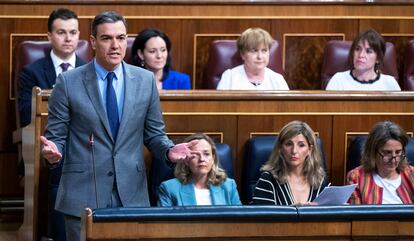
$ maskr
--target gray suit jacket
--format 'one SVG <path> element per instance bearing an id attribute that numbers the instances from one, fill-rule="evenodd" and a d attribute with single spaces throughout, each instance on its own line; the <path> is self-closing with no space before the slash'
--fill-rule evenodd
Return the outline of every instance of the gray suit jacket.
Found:
<path id="1" fill-rule="evenodd" d="M 115 180 L 123 207 L 140 206 L 149 206 L 147 182 L 143 152 L 144 144 L 149 148 L 156 160 L 167 161 L 166 153 L 173 144 L 168 138 L 164 131 L 165 127 L 161 112 L 158 92 L 153 74 L 143 69 L 123 63 L 125 84 L 124 107 L 117 138 L 115 143 L 112 137 L 104 105 L 100 93 L 93 60 L 90 63 L 59 75 L 49 101 L 49 113 L 45 136 L 56 144 L 63 155 L 65 160 L 62 168 L 62 175 L 56 201 L 56 209 L 66 214 L 80 217 L 81 214 L 86 207 L 96 208 L 96 193 L 98 193 L 99 207 L 108 207 Z M 97 190 L 95 190 L 92 160 L 92 147 L 94 150 Z M 93 147 L 89 144 L 89 137 L 94 134 L 94 143 Z"/>
<path id="2" fill-rule="evenodd" d="M 159 195 L 158 206 L 184 206 L 197 205 L 197 203 L 193 183 L 183 184 L 176 178 L 162 182 L 160 186 L 159 191 Z M 224 182 L 218 185 L 209 184 L 210 195 L 212 203 L 212 205 L 241 205 L 241 203 L 237 189 L 236 184 L 234 180 L 230 178 L 226 178 Z"/>

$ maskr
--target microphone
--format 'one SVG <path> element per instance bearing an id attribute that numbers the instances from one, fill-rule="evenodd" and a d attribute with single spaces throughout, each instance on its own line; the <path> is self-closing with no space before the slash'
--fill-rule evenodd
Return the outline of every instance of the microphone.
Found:
<path id="1" fill-rule="evenodd" d="M 97 208 L 99 208 L 98 197 L 98 192 L 97 185 L 96 174 L 95 157 L 94 140 L 94 136 L 92 132 L 89 138 L 89 144 L 91 149 L 91 153 L 93 169 L 93 177 L 95 193 L 96 200 L 96 204 Z"/>

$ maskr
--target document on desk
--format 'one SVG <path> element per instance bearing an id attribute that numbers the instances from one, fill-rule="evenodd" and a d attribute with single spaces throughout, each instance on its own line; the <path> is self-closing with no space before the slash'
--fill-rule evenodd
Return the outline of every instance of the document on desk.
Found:
<path id="1" fill-rule="evenodd" d="M 341 205 L 346 204 L 347 201 L 353 192 L 356 186 L 356 184 L 350 184 L 352 185 L 338 186 L 331 186 L 325 187 L 325 189 L 317 196 L 313 202 L 317 203 L 317 205 Z"/>

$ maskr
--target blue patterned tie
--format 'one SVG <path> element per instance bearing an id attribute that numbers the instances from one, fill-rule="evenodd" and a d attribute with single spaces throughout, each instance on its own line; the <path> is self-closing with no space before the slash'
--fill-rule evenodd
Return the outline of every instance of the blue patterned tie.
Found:
<path id="1" fill-rule="evenodd" d="M 117 101 L 116 94 L 112 84 L 115 75 L 114 72 L 109 72 L 106 77 L 107 81 L 106 102 L 106 104 L 107 114 L 111 130 L 114 140 L 116 140 L 118 130 L 119 126 L 119 119 Z"/>

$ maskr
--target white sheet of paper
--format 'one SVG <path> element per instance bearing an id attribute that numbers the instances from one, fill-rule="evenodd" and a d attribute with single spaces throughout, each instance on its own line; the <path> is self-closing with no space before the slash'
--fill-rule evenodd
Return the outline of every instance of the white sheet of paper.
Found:
<path id="1" fill-rule="evenodd" d="M 325 187 L 325 189 L 317 196 L 313 202 L 317 203 L 319 205 L 342 205 L 346 203 L 353 192 L 356 186 L 356 184 L 350 184 L 352 185 L 338 186 L 331 186 Z"/>

